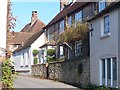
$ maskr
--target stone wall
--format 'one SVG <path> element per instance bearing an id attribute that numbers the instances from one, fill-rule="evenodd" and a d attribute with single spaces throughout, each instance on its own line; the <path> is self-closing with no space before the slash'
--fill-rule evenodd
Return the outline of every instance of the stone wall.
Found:
<path id="1" fill-rule="evenodd" d="M 35 76 L 41 78 L 47 78 L 47 72 L 46 65 L 44 64 L 39 64 L 35 65 L 32 65 L 32 69 L 31 67 L 32 71 L 32 76 Z"/>
<path id="2" fill-rule="evenodd" d="M 82 87 L 83 87 L 90 82 L 90 70 L 89 59 L 85 59 L 83 60 L 69 60 L 62 62 L 50 63 L 49 62 L 48 71 L 47 70 L 45 66 L 46 65 L 41 64 L 43 65 L 38 64 L 40 65 L 34 65 L 32 66 L 32 70 L 33 74 L 39 75 L 40 77 L 44 77 L 49 78 L 49 79 L 63 82 L 77 86 Z"/>

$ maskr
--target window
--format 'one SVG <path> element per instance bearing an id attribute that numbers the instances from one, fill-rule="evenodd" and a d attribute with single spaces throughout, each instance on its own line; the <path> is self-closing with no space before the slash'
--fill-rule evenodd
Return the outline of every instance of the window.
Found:
<path id="1" fill-rule="evenodd" d="M 60 22 L 59 34 L 61 34 L 64 30 L 64 20 Z"/>
<path id="2" fill-rule="evenodd" d="M 117 62 L 116 57 L 112 57 L 110 58 L 106 58 L 101 60 L 100 63 L 100 67 L 101 71 L 100 72 L 100 78 L 101 76 L 100 80 L 100 84 L 102 85 L 111 86 L 117 87 Z"/>
<path id="3" fill-rule="evenodd" d="M 20 67 L 23 67 L 23 62 L 24 58 L 24 54 L 25 53 L 21 54 L 21 62 L 19 63 L 21 63 Z"/>
<path id="4" fill-rule="evenodd" d="M 63 46 L 60 46 L 60 56 L 61 56 L 65 55 L 63 53 L 64 49 L 63 51 Z"/>
<path id="5" fill-rule="evenodd" d="M 99 3 L 99 12 L 101 12 L 104 8 L 105 10 L 106 5 L 106 1 L 105 0 L 101 0 Z"/>
<path id="6" fill-rule="evenodd" d="M 69 16 L 68 19 L 68 25 L 71 26 L 72 24 L 72 16 Z"/>
<path id="7" fill-rule="evenodd" d="M 50 26 L 52 27 L 49 27 L 48 32 L 48 41 L 52 39 L 54 39 L 54 26 Z"/>
<path id="8" fill-rule="evenodd" d="M 29 51 L 27 51 L 27 57 L 29 60 Z"/>
<path id="9" fill-rule="evenodd" d="M 78 55 L 82 54 L 82 45 L 81 41 L 77 41 L 76 43 L 75 41 L 75 56 L 80 56 Z"/>
<path id="10" fill-rule="evenodd" d="M 104 34 L 109 33 L 110 29 L 109 22 L 109 15 L 108 15 L 104 17 Z"/>
<path id="11" fill-rule="evenodd" d="M 23 60 L 24 58 L 24 52 L 23 54 Z"/>
<path id="12" fill-rule="evenodd" d="M 75 14 L 75 21 L 81 21 L 82 23 L 82 11 L 79 11 L 79 12 Z"/>

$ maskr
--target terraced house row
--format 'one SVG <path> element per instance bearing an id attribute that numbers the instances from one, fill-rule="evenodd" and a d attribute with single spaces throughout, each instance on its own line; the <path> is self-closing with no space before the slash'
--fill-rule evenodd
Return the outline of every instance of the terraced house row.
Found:
<path id="1" fill-rule="evenodd" d="M 103 85 L 116 88 L 120 87 L 120 83 L 119 60 L 120 55 L 119 54 L 120 49 L 119 46 L 119 34 L 120 24 L 119 26 L 120 18 L 120 1 L 113 2 L 109 0 L 110 1 L 101 0 L 98 2 L 82 2 L 78 0 L 73 2 L 63 2 L 64 0 L 60 2 L 61 7 L 60 9 L 61 11 L 46 25 L 42 24 L 41 26 L 37 17 L 37 11 L 33 11 L 32 16 L 32 22 L 27 25 L 23 29 L 20 33 L 29 33 L 30 37 L 24 41 L 22 41 L 20 46 L 14 51 L 13 50 L 13 55 L 11 56 L 11 60 L 13 60 L 16 70 L 17 71 L 26 74 L 31 74 L 31 65 L 34 65 L 33 60 L 34 62 L 33 50 L 36 49 L 39 51 L 37 58 L 38 58 L 38 64 L 47 63 L 47 50 L 53 48 L 55 48 L 56 52 L 55 56 L 57 60 L 61 59 L 68 60 L 73 60 L 76 58 L 87 58 L 91 57 L 90 58 L 90 82 L 97 85 Z M 86 42 L 84 43 L 81 38 L 70 42 L 58 42 L 61 37 L 62 39 L 61 35 L 69 28 L 74 28 L 73 30 L 75 31 L 75 27 L 77 26 L 78 22 L 83 23 L 87 22 L 89 26 L 88 30 L 85 35 L 87 35 Z M 11 33 L 15 35 L 16 32 Z M 16 46 L 14 43 L 11 45 Z M 32 31 L 36 31 L 33 34 Z M 71 36 L 69 39 L 72 38 Z"/>

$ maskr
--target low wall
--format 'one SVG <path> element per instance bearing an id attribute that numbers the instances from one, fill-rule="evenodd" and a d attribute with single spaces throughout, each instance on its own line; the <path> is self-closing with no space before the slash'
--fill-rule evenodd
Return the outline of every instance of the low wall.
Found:
<path id="1" fill-rule="evenodd" d="M 31 67 L 32 71 L 32 76 L 34 76 L 42 78 L 47 78 L 47 72 L 46 65 L 44 64 L 39 64 L 35 65 L 32 65 L 32 69 Z"/>
<path id="2" fill-rule="evenodd" d="M 90 70 L 89 63 L 89 59 L 85 59 L 83 60 L 70 60 L 62 62 L 50 63 L 49 62 L 48 71 L 45 66 L 46 65 L 41 64 L 37 65 L 33 65 L 32 67 L 32 71 L 33 75 L 40 75 L 38 76 L 43 78 L 44 77 L 49 78 L 49 79 L 63 82 L 77 86 L 82 87 L 90 82 Z"/>

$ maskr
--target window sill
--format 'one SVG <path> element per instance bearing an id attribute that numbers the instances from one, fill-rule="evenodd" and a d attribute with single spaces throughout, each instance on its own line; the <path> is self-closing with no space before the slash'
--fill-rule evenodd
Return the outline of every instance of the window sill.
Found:
<path id="1" fill-rule="evenodd" d="M 107 33 L 103 35 L 99 38 L 102 39 L 110 36 L 110 33 Z"/>

